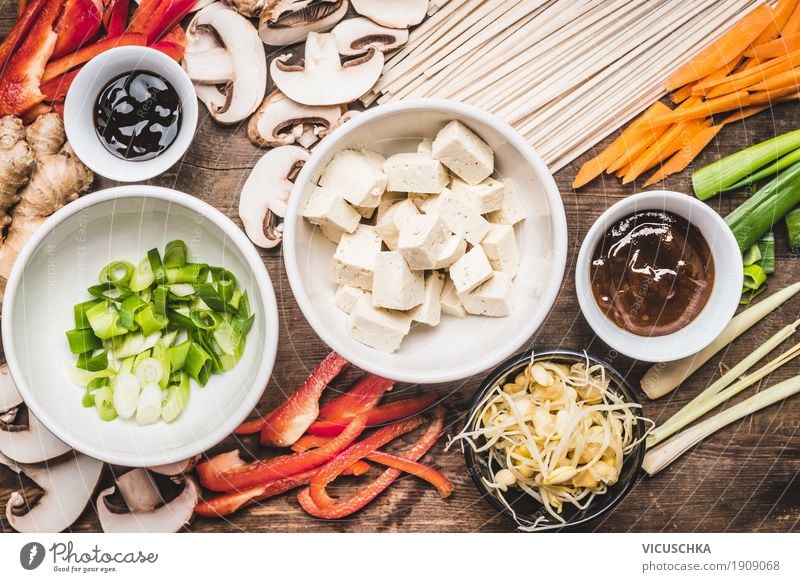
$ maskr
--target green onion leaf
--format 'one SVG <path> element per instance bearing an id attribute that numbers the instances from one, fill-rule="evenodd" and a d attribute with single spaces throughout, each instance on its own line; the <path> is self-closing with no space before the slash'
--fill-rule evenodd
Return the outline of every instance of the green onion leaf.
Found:
<path id="1" fill-rule="evenodd" d="M 789 243 L 792 250 L 800 249 L 800 205 L 788 213 L 785 219 L 787 228 Z"/>
<path id="2" fill-rule="evenodd" d="M 160 285 L 166 283 L 166 274 L 158 249 L 154 248 L 148 251 L 147 255 L 155 282 Z"/>
<path id="3" fill-rule="evenodd" d="M 169 291 L 172 296 L 183 299 L 184 298 L 189 298 L 194 295 L 194 289 L 193 285 L 185 283 L 180 284 L 169 284 Z"/>
<path id="4" fill-rule="evenodd" d="M 88 290 L 89 293 L 97 298 L 120 303 L 132 294 L 131 293 L 130 289 L 118 285 L 114 283 L 103 283 L 90 287 Z"/>
<path id="5" fill-rule="evenodd" d="M 208 266 L 204 264 L 190 263 L 177 268 L 166 269 L 167 283 L 202 283 L 208 278 Z"/>
<path id="6" fill-rule="evenodd" d="M 772 232 L 768 232 L 758 240 L 757 246 L 762 257 L 759 264 L 766 274 L 773 274 L 775 271 L 775 244 L 774 235 Z"/>
<path id="7" fill-rule="evenodd" d="M 165 422 L 173 422 L 182 412 L 189 400 L 190 392 L 189 376 L 185 372 L 179 373 L 179 380 L 175 385 L 168 388 L 166 397 L 162 405 L 161 416 Z"/>
<path id="8" fill-rule="evenodd" d="M 74 329 L 66 332 L 70 350 L 74 354 L 83 354 L 102 347 L 102 342 L 94 333 L 91 329 Z"/>
<path id="9" fill-rule="evenodd" d="M 157 314 L 153 305 L 148 305 L 135 316 L 136 323 L 141 327 L 142 333 L 148 336 L 166 327 L 169 322 L 167 317 Z"/>
<path id="10" fill-rule="evenodd" d="M 168 344 L 163 337 L 154 347 L 152 357 L 160 363 L 163 371 L 162 375 L 157 382 L 162 390 L 167 388 L 169 381 L 169 377 L 172 371 L 171 368 L 171 361 Z"/>
<path id="11" fill-rule="evenodd" d="M 187 353 L 185 361 L 185 371 L 202 386 L 206 385 L 212 370 L 213 363 L 210 355 L 201 347 L 196 342 L 192 342 Z"/>
<path id="12" fill-rule="evenodd" d="M 102 371 L 108 367 L 108 353 L 106 349 L 93 356 L 90 351 L 79 355 L 76 364 L 77 367 L 92 372 Z"/>
<path id="13" fill-rule="evenodd" d="M 190 312 L 190 317 L 195 326 L 199 329 L 206 330 L 214 330 L 223 322 L 222 317 L 214 311 L 202 309 L 192 309 Z"/>
<path id="14" fill-rule="evenodd" d="M 206 283 L 195 285 L 195 291 L 198 297 L 211 309 L 219 313 L 227 313 L 228 307 L 226 302 L 212 284 Z"/>
<path id="15" fill-rule="evenodd" d="M 85 329 L 90 327 L 89 319 L 86 315 L 86 311 L 92 307 L 93 307 L 101 302 L 101 300 L 95 299 L 76 304 L 74 306 L 74 311 L 75 329 Z"/>
<path id="16" fill-rule="evenodd" d="M 755 264 L 744 267 L 744 277 L 743 288 L 745 291 L 758 289 L 766 281 L 767 276 L 764 270 L 758 265 Z"/>
<path id="17" fill-rule="evenodd" d="M 163 265 L 166 269 L 181 267 L 187 263 L 188 251 L 185 243 L 181 240 L 175 240 L 168 243 L 165 248 Z"/>
<path id="18" fill-rule="evenodd" d="M 130 282 L 130 289 L 134 292 L 138 292 L 143 291 L 149 288 L 155 280 L 155 278 L 148 258 L 144 258 L 138 265 L 134 272 Z"/>
<path id="19" fill-rule="evenodd" d="M 193 340 L 187 340 L 182 343 L 169 348 L 170 367 L 172 372 L 181 371 L 184 367 L 187 355 Z"/>
<path id="20" fill-rule="evenodd" d="M 120 310 L 120 325 L 121 325 L 130 331 L 135 331 L 139 329 L 139 325 L 136 321 L 136 317 L 139 312 L 147 307 L 148 303 L 141 299 L 138 295 L 132 294 L 121 303 Z"/>

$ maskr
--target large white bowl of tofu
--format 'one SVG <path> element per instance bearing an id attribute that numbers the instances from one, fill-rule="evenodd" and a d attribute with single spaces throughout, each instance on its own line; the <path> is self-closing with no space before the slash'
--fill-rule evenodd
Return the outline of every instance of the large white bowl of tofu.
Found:
<path id="1" fill-rule="evenodd" d="M 567 229 L 563 205 L 554 179 L 534 149 L 509 125 L 472 106 L 446 100 L 418 99 L 380 106 L 355 117 L 326 138 L 313 153 L 295 181 L 284 224 L 284 259 L 289 283 L 302 312 L 320 338 L 357 367 L 397 381 L 427 384 L 461 380 L 491 369 L 529 342 L 550 311 L 562 282 L 567 254 Z"/>

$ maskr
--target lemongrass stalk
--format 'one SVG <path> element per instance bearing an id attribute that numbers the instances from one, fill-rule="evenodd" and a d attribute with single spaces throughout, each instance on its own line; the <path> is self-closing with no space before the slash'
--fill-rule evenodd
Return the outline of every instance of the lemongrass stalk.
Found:
<path id="1" fill-rule="evenodd" d="M 655 364 L 646 372 L 641 381 L 641 386 L 643 390 L 650 399 L 656 399 L 662 397 L 676 388 L 712 357 L 746 331 L 800 291 L 800 282 L 791 285 L 767 297 L 743 311 L 732 319 L 720 335 L 708 346 L 696 354 L 671 362 Z"/>
<path id="2" fill-rule="evenodd" d="M 755 412 L 800 392 L 800 376 L 796 376 L 768 388 L 692 427 L 683 431 L 674 437 L 647 452 L 642 465 L 643 469 L 651 476 L 661 471 L 687 451 L 706 438 L 722 428 Z"/>
<path id="3" fill-rule="evenodd" d="M 663 424 L 656 427 L 647 438 L 647 447 L 651 448 L 729 399 L 758 382 L 782 366 L 800 355 L 800 342 L 778 357 L 772 360 L 757 370 L 739 380 L 723 390 L 705 397 L 701 394 L 690 402 Z"/>

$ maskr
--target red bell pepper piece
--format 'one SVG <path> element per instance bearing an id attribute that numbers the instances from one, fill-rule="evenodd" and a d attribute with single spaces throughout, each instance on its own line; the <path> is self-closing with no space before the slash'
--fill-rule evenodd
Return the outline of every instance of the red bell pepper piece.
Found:
<path id="1" fill-rule="evenodd" d="M 170 42 L 178 45 L 184 47 L 184 48 L 188 46 L 188 39 L 184 30 L 180 25 L 176 25 L 165 34 L 161 37 L 160 42 Z"/>
<path id="2" fill-rule="evenodd" d="M 392 389 L 394 381 L 371 374 L 367 374 L 363 377 L 346 393 L 325 404 L 319 411 L 319 418 L 323 420 L 344 425 L 355 415 L 367 412 L 375 407 L 385 392 Z"/>
<path id="3" fill-rule="evenodd" d="M 372 409 L 367 412 L 367 426 L 372 427 L 381 425 L 418 414 L 433 404 L 438 398 L 432 393 L 419 396 L 395 401 Z M 332 437 L 340 433 L 344 429 L 342 424 L 322 420 L 318 420 L 308 427 L 307 432 L 311 435 Z"/>
<path id="4" fill-rule="evenodd" d="M 311 486 L 298 493 L 298 500 L 305 511 L 315 517 L 326 519 L 336 519 L 348 516 L 358 511 L 367 505 L 394 482 L 402 473 L 399 469 L 389 468 L 373 481 L 360 489 L 346 501 L 337 501 L 331 500 L 331 505 L 319 506 L 312 497 L 310 492 Z M 444 414 L 442 408 L 437 408 L 434 413 L 434 419 L 420 439 L 411 447 L 399 456 L 411 461 L 417 461 L 428 451 L 443 434 L 444 420 Z M 324 475 L 322 470 L 314 479 L 318 486 L 329 483 L 336 476 L 331 474 L 337 469 L 331 468 Z M 323 501 L 330 499 L 324 492 L 320 497 Z M 322 469 L 331 467 L 331 462 Z"/>
<path id="5" fill-rule="evenodd" d="M 244 423 L 234 433 L 239 434 L 247 434 L 261 431 L 260 439 L 262 444 L 281 447 L 291 446 L 315 420 L 319 413 L 319 400 L 323 391 L 332 380 L 348 365 L 348 361 L 332 351 L 311 373 L 302 386 L 284 402 L 261 419 Z"/>
<path id="6" fill-rule="evenodd" d="M 130 33 L 126 33 L 119 36 L 111 38 L 104 38 L 91 45 L 82 48 L 70 54 L 49 63 L 41 80 L 45 82 L 55 78 L 78 66 L 82 65 L 96 56 L 112 48 L 120 46 L 146 46 L 146 37 L 142 34 Z"/>
<path id="7" fill-rule="evenodd" d="M 54 0 L 34 0 L 29 5 L 25 0 L 21 0 L 18 7 L 17 20 L 11 30 L 0 45 L 0 71 L 5 71 L 8 65 L 8 59 L 16 50 L 28 33 L 35 22 L 37 17 L 45 5 L 52 2 Z"/>
<path id="8" fill-rule="evenodd" d="M 424 419 L 419 415 L 386 426 L 379 429 L 367 437 L 349 447 L 338 455 L 332 461 L 328 463 L 312 481 L 310 487 L 310 493 L 312 498 L 317 505 L 324 507 L 334 504 L 335 500 L 329 497 L 325 488 L 333 480 L 346 468 L 393 440 L 413 430 L 423 424 Z"/>
<path id="9" fill-rule="evenodd" d="M 171 0 L 141 0 L 138 5 L 132 16 L 127 28 L 127 32 L 145 33 L 148 21 L 154 14 L 162 2 L 168 2 Z"/>
<path id="10" fill-rule="evenodd" d="M 322 437 L 311 435 L 303 435 L 296 443 L 291 446 L 291 450 L 297 453 L 301 453 L 311 449 L 318 448 L 332 440 L 328 437 Z M 347 474 L 359 476 L 368 472 L 370 468 L 369 464 L 363 461 L 356 461 L 348 470 Z"/>
<path id="11" fill-rule="evenodd" d="M 143 32 L 147 35 L 149 45 L 161 39 L 163 35 L 179 23 L 191 10 L 196 0 L 163 0 L 158 6 L 147 21 L 145 28 Z"/>
<path id="12" fill-rule="evenodd" d="M 0 115 L 13 114 L 20 114 L 40 103 L 45 98 L 39 89 L 43 72 L 56 44 L 57 36 L 52 27 L 62 7 L 61 0 L 47 0 L 30 4 L 22 18 L 0 48 L 0 66 L 2 70 L 0 77 Z"/>
<path id="13" fill-rule="evenodd" d="M 161 52 L 178 62 L 183 58 L 185 51 L 184 47 L 172 42 L 164 41 L 160 41 L 151 45 L 152 48 Z"/>
<path id="14" fill-rule="evenodd" d="M 16 13 L 17 19 L 21 18 L 21 17 L 24 13 L 27 7 L 27 0 L 19 0 Z"/>
<path id="15" fill-rule="evenodd" d="M 99 30 L 102 20 L 102 6 L 99 0 L 66 0 L 63 11 L 60 16 L 55 28 L 58 38 L 51 58 L 57 58 L 76 50 L 94 37 Z"/>
<path id="16" fill-rule="evenodd" d="M 126 30 L 130 0 L 110 0 L 103 15 L 103 25 L 106 31 L 107 37 L 113 37 L 121 34 Z"/>
<path id="17" fill-rule="evenodd" d="M 45 97 L 45 101 L 52 102 L 63 101 L 70 86 L 79 72 L 79 69 L 77 69 L 63 74 L 46 82 L 42 83 L 41 90 Z"/>
<path id="18" fill-rule="evenodd" d="M 362 414 L 353 418 L 350 424 L 340 435 L 323 446 L 303 453 L 286 455 L 260 460 L 250 463 L 243 463 L 238 457 L 238 451 L 234 451 L 235 456 L 228 452 L 223 459 L 216 457 L 198 467 L 198 473 L 201 482 L 206 488 L 216 491 L 230 491 L 246 489 L 300 473 L 321 465 L 337 455 L 355 441 L 365 428 L 365 419 Z"/>

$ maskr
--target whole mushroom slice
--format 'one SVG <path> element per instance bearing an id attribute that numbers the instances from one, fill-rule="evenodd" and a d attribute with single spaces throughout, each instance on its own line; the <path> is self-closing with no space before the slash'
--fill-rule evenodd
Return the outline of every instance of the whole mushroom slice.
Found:
<path id="1" fill-rule="evenodd" d="M 320 135 L 334 125 L 344 112 L 344 107 L 339 105 L 323 106 L 306 106 L 291 100 L 278 90 L 269 94 L 248 123 L 248 137 L 255 145 L 263 147 L 275 147 L 297 143 L 307 148 L 320 139 Z"/>
<path id="2" fill-rule="evenodd" d="M 188 26 L 188 38 L 204 43 L 194 50 L 187 50 L 185 57 L 187 71 L 196 71 L 202 68 L 202 59 L 206 57 L 209 50 L 220 48 L 228 55 L 233 75 L 223 83 L 209 83 L 213 90 L 197 90 L 198 97 L 206 106 L 214 119 L 220 124 L 233 124 L 241 122 L 256 110 L 263 99 L 266 91 L 266 58 L 255 27 L 244 17 L 220 2 L 214 2 L 197 13 Z M 213 74 L 195 73 L 202 79 L 192 79 L 198 81 L 212 76 L 216 81 L 226 65 L 222 64 Z M 219 41 L 219 46 L 204 51 L 199 49 L 208 44 L 208 37 L 213 34 Z M 195 62 L 200 57 L 201 63 Z M 219 97 L 224 95 L 224 101 Z"/>
<path id="3" fill-rule="evenodd" d="M 28 502 L 19 491 L 13 492 L 6 506 L 6 518 L 14 529 L 23 533 L 57 533 L 69 528 L 83 512 L 99 482 L 104 465 L 102 462 L 77 452 L 72 452 L 55 462 L 44 463 L 35 465 L 19 465 L 20 470 L 42 490 L 42 494 Z"/>
<path id="4" fill-rule="evenodd" d="M 184 56 L 183 65 L 186 72 L 194 82 L 205 84 L 225 84 L 234 77 L 233 61 L 229 51 L 222 47 L 215 47 L 200 51 L 187 51 Z"/>
<path id="5" fill-rule="evenodd" d="M 240 193 L 239 208 L 239 215 L 242 221 L 247 235 L 254 244 L 263 248 L 273 248 L 281 243 L 283 234 L 283 224 L 277 224 L 277 218 L 285 215 L 287 202 L 294 186 L 293 181 L 302 166 L 309 158 L 309 152 L 303 148 L 291 145 L 278 147 L 269 151 L 258 161 L 248 177 Z"/>
<path id="6" fill-rule="evenodd" d="M 286 46 L 304 41 L 310 32 L 319 32 L 328 30 L 342 20 L 348 9 L 348 0 L 267 0 L 260 14 L 259 27 L 259 35 L 263 43 L 269 46 Z"/>
<path id="7" fill-rule="evenodd" d="M 23 400 L 17 389 L 15 384 L 8 370 L 7 364 L 3 363 L 0 367 L 0 414 L 16 408 L 22 404 Z"/>
<path id="8" fill-rule="evenodd" d="M 348 121 L 359 115 L 363 113 L 362 111 L 354 109 L 347 111 L 332 125 L 327 129 L 320 133 L 320 138 L 326 137 L 343 125 Z"/>
<path id="9" fill-rule="evenodd" d="M 391 28 L 408 28 L 422 22 L 428 12 L 429 0 L 352 0 L 353 7 L 359 14 L 368 18 L 381 25 Z"/>
<path id="10" fill-rule="evenodd" d="M 165 476 L 176 476 L 190 472 L 196 465 L 200 459 L 200 455 L 196 455 L 196 456 L 174 463 L 156 466 L 147 468 L 153 473 Z"/>
<path id="11" fill-rule="evenodd" d="M 336 39 L 338 51 L 341 55 L 350 56 L 361 55 L 372 49 L 383 52 L 387 52 L 403 45 L 408 41 L 409 33 L 407 29 L 395 29 L 382 26 L 365 17 L 358 17 L 345 20 L 337 25 L 332 32 Z"/>
<path id="12" fill-rule="evenodd" d="M 268 2 L 270 0 L 225 0 L 225 2 L 238 12 L 238 13 L 248 17 L 253 17 L 258 16 Z M 198 0 L 198 2 L 208 2 L 208 0 Z"/>
<path id="13" fill-rule="evenodd" d="M 49 432 L 31 412 L 27 412 L 27 421 L 21 420 L 20 409 L 11 409 L 15 411 L 10 417 L 11 422 L 0 421 L 0 450 L 6 456 L 18 463 L 29 464 L 37 463 L 56 458 L 71 450 L 69 446 Z"/>
<path id="14" fill-rule="evenodd" d="M 384 61 L 383 53 L 370 49 L 366 55 L 341 63 L 334 35 L 327 33 L 310 33 L 306 42 L 304 63 L 300 65 L 288 65 L 287 61 L 291 55 L 280 55 L 271 62 L 270 71 L 273 81 L 284 94 L 295 101 L 307 105 L 330 105 L 350 103 L 369 91 L 379 78 L 382 71 Z"/>
<path id="15" fill-rule="evenodd" d="M 112 512 L 107 502 L 107 498 L 115 492 L 114 486 L 101 491 L 96 501 L 97 514 L 103 531 L 109 533 L 173 533 L 179 531 L 190 522 L 193 515 L 194 509 L 200 498 L 198 486 L 193 478 L 188 476 L 179 480 L 183 485 L 183 489 L 180 494 L 171 501 L 162 505 L 156 509 L 145 511 L 129 511 L 120 513 Z"/>

